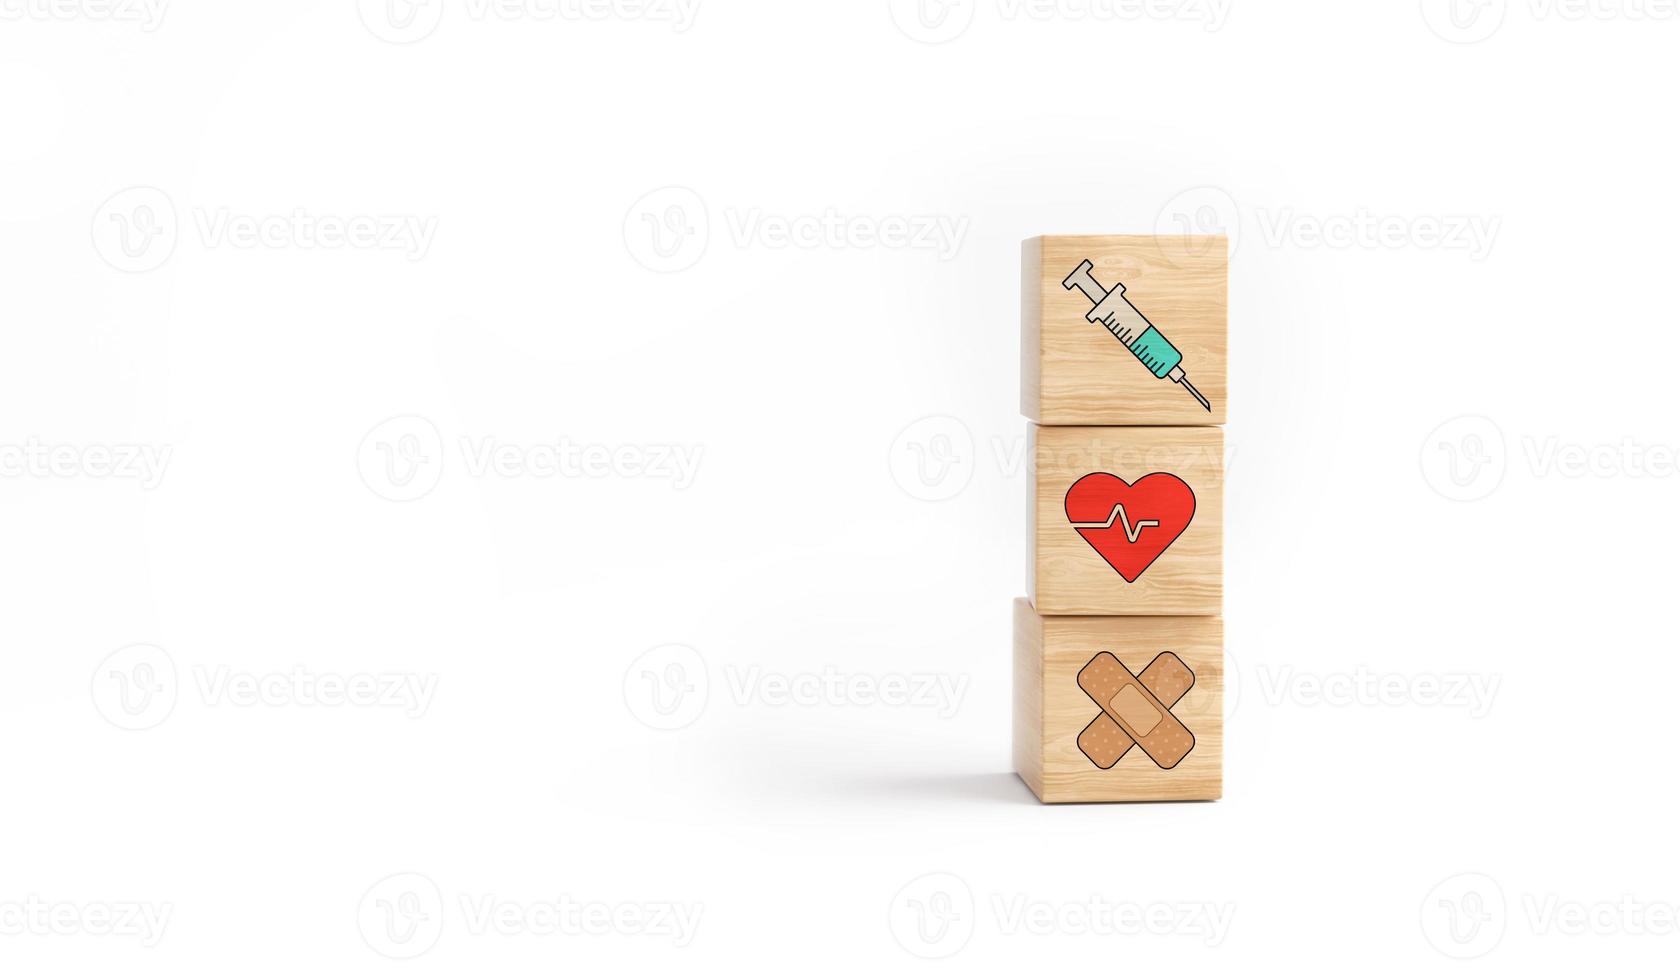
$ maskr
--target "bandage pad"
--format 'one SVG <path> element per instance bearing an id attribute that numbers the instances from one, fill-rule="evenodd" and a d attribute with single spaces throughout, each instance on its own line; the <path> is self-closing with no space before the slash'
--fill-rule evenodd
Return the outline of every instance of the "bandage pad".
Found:
<path id="1" fill-rule="evenodd" d="M 1111 768 L 1136 743 L 1160 768 L 1173 768 L 1190 752 L 1195 742 L 1193 734 L 1171 713 L 1171 709 L 1194 684 L 1194 673 L 1174 654 L 1166 651 L 1157 656 L 1141 674 L 1135 677 L 1112 653 L 1104 652 L 1094 657 L 1078 675 L 1079 686 L 1104 711 L 1079 734 L 1077 744 L 1090 761 L 1101 769 Z"/>

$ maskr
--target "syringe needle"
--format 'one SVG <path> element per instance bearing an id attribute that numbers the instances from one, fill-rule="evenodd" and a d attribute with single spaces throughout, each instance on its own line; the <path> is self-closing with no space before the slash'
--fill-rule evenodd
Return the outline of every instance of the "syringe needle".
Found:
<path id="1" fill-rule="evenodd" d="M 1207 399 L 1188 381 L 1187 377 L 1182 376 L 1178 379 L 1178 383 L 1185 387 L 1203 406 L 1206 411 L 1211 412 L 1211 405 Z"/>

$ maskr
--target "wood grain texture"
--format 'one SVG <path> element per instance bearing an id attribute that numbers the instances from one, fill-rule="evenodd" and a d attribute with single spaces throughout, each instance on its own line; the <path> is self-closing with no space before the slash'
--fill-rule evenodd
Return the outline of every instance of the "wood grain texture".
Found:
<path id="1" fill-rule="evenodd" d="M 1026 600 L 1017 600 L 1014 618 L 1013 724 L 1012 737 L 1013 759 L 1016 770 L 1036 795 L 1043 799 L 1042 771 L 1043 767 L 1043 673 L 1042 668 L 1043 632 L 1036 616 L 1022 616 L 1022 607 L 1026 607 Z"/>
<path id="2" fill-rule="evenodd" d="M 1028 594 L 1035 609 L 1045 615 L 1219 615 L 1222 611 L 1223 429 L 1212 427 L 1031 427 L 1031 460 L 1033 468 L 1028 511 Z M 1108 472 L 1132 484 L 1153 472 L 1172 473 L 1188 483 L 1196 496 L 1195 514 L 1181 535 L 1132 583 L 1121 577 L 1068 521 L 1063 502 L 1072 483 L 1093 472 Z"/>
<path id="3" fill-rule="evenodd" d="M 1227 370 L 1227 242 L 1224 236 L 1043 236 L 1023 242 L 1021 311 L 1022 363 L 1021 408 L 1028 418 L 1046 425 L 1214 425 L 1226 422 Z M 1207 411 L 1180 385 L 1155 376 L 1103 326 L 1085 319 L 1092 304 L 1081 291 L 1065 289 L 1061 282 L 1085 258 L 1093 263 L 1092 275 L 1107 289 L 1123 282 L 1127 299 L 1182 353 L 1187 379 L 1210 400 L 1212 411 Z"/>
<path id="4" fill-rule="evenodd" d="M 1223 714 L 1223 622 L 1217 617 L 1149 617 L 1041 616 L 1024 598 L 1014 603 L 1015 663 L 1015 764 L 1022 779 L 1043 803 L 1216 800 L 1222 796 Z M 1133 674 L 1140 674 L 1161 652 L 1172 651 L 1195 676 L 1189 691 L 1172 707 L 1172 713 L 1195 737 L 1194 747 L 1172 769 L 1163 769 L 1135 746 L 1107 770 L 1099 768 L 1078 747 L 1079 734 L 1102 711 L 1078 685 L 1078 673 L 1103 650 L 1116 656 Z"/>

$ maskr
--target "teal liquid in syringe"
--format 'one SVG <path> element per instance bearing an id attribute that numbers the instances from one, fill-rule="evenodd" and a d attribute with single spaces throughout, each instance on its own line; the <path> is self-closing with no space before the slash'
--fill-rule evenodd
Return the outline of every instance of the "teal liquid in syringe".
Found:
<path id="1" fill-rule="evenodd" d="M 1152 323 L 1125 298 L 1125 285 L 1117 282 L 1112 290 L 1106 289 L 1091 275 L 1092 263 L 1083 259 L 1078 267 L 1063 280 L 1064 288 L 1081 290 L 1094 307 L 1085 315 L 1089 321 L 1102 324 L 1157 377 L 1172 381 L 1184 387 L 1210 413 L 1211 404 L 1188 380 L 1182 368 L 1182 355 Z"/>

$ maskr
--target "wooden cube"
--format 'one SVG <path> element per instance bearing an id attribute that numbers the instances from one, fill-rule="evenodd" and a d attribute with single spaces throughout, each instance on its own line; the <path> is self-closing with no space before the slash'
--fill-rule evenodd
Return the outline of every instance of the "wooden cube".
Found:
<path id="1" fill-rule="evenodd" d="M 1023 598 L 1014 605 L 1014 693 L 1013 754 L 1016 771 L 1042 803 L 1219 799 L 1222 793 L 1223 685 L 1222 621 L 1216 617 L 1043 617 Z"/>
<path id="2" fill-rule="evenodd" d="M 1022 281 L 1022 414 L 1046 425 L 1215 425 L 1226 421 L 1227 281 L 1227 243 L 1224 236 L 1043 236 L 1023 242 Z M 1191 389 L 1209 402 L 1205 409 Z"/>
<path id="3" fill-rule="evenodd" d="M 1028 519 L 1028 594 L 1035 609 L 1045 615 L 1219 615 L 1222 611 L 1222 540 L 1223 430 L 1216 427 L 1030 427 L 1032 439 Z"/>

